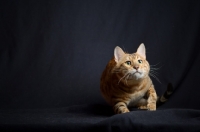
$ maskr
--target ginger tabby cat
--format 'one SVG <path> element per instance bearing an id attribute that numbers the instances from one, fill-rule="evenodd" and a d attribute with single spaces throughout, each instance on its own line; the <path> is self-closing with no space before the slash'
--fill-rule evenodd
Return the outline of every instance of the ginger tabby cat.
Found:
<path id="1" fill-rule="evenodd" d="M 136 53 L 130 54 L 124 52 L 121 48 L 117 46 L 114 51 L 114 58 L 110 60 L 102 74 L 101 79 L 101 85 L 100 83 L 101 92 L 105 100 L 112 106 L 113 106 L 114 111 L 116 114 L 129 112 L 128 106 L 129 107 L 137 107 L 140 109 L 147 109 L 152 111 L 156 110 L 156 103 L 158 99 L 153 83 L 149 76 L 150 69 L 150 65 L 146 59 L 146 52 L 144 44 L 142 43 L 137 50 Z M 171 94 L 171 90 L 165 92 L 165 95 L 160 98 L 160 102 L 164 102 L 168 99 L 165 96 L 169 96 Z"/>

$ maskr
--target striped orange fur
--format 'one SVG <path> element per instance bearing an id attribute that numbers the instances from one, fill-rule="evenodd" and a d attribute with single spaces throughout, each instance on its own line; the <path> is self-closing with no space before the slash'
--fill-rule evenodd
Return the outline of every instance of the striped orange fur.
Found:
<path id="1" fill-rule="evenodd" d="M 113 106 L 114 111 L 116 114 L 129 112 L 128 106 L 129 107 L 137 107 L 140 109 L 156 110 L 156 107 L 157 95 L 153 85 L 152 81 L 149 76 L 150 68 L 148 61 L 146 59 L 146 53 L 144 44 L 141 44 L 138 48 L 136 52 L 132 54 L 125 53 L 121 48 L 117 46 L 114 51 L 114 57 L 110 60 L 102 74 L 100 86 L 101 92 L 104 98 L 109 104 Z"/>

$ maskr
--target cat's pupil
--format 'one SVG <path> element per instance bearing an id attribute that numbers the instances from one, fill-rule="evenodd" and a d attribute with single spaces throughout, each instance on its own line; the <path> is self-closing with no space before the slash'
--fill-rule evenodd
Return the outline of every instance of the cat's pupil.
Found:
<path id="1" fill-rule="evenodd" d="M 142 60 L 138 60 L 139 63 L 142 63 Z"/>
<path id="2" fill-rule="evenodd" d="M 128 65 L 131 65 L 131 62 L 130 61 L 126 61 L 127 66 Z"/>

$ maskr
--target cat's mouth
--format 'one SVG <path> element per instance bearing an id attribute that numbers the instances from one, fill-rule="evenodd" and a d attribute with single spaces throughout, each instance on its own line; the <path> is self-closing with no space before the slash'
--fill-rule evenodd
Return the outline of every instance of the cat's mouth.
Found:
<path id="1" fill-rule="evenodd" d="M 131 70 L 130 79 L 138 79 L 143 77 L 144 76 L 144 72 L 140 70 L 133 70 L 132 72 Z"/>
<path id="2" fill-rule="evenodd" d="M 141 74 L 143 74 L 141 72 L 137 71 L 133 73 L 133 75 L 138 73 Z"/>

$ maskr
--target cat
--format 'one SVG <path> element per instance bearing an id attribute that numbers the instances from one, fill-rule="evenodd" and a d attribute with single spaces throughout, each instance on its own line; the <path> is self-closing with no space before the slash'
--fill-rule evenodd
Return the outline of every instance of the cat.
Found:
<path id="1" fill-rule="evenodd" d="M 156 109 L 156 104 L 160 104 L 165 102 L 171 94 L 172 92 L 172 86 L 170 83 L 166 92 L 159 98 L 156 93 L 153 83 L 149 75 L 150 73 L 150 66 L 147 60 L 146 59 L 146 51 L 145 46 L 142 42 L 136 51 L 137 52 L 132 54 L 126 53 L 119 47 L 115 47 L 114 52 L 114 57 L 110 60 L 102 74 L 100 84 L 100 88 L 102 95 L 107 102 L 112 106 L 113 106 L 114 111 L 116 114 L 125 113 L 129 112 L 129 107 L 136 107 L 140 109 L 146 109 L 151 111 L 155 111 Z"/>

